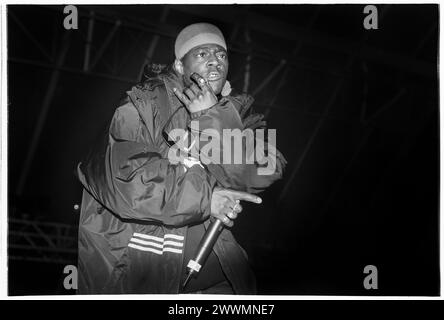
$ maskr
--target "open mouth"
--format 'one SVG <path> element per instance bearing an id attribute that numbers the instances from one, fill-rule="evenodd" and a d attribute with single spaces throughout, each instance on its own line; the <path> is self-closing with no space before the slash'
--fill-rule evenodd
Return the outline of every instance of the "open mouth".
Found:
<path id="1" fill-rule="evenodd" d="M 217 81 L 221 79 L 221 74 L 218 72 L 210 72 L 207 77 L 207 80 L 210 81 Z"/>

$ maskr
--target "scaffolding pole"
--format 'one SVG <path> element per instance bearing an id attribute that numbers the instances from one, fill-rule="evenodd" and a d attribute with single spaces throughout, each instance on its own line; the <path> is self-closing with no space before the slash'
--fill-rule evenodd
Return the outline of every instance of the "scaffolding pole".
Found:
<path id="1" fill-rule="evenodd" d="M 9 248 L 9 252 L 8 259 L 13 260 L 52 263 L 72 263 L 76 261 L 77 251 L 77 227 L 70 225 L 61 223 L 37 221 L 31 221 L 23 219 L 11 218 L 8 220 L 9 226 L 8 238 Z"/>
<path id="2" fill-rule="evenodd" d="M 291 173 L 289 178 L 286 183 L 278 199 L 278 206 L 285 197 L 292 183 L 294 178 L 301 167 L 303 162 L 320 130 L 325 123 L 326 117 L 320 119 L 316 125 L 301 155 Z M 365 42 L 368 37 L 368 33 L 366 33 L 350 56 L 345 69 L 348 70 L 352 67 L 357 58 L 361 57 L 360 54 L 365 46 Z M 324 114 L 327 115 L 332 107 L 336 101 L 338 95 L 346 79 L 341 78 L 334 89 L 326 106 L 324 110 Z M 381 11 L 380 18 L 381 22 L 383 18 L 387 13 L 390 8 L 390 5 L 385 5 Z"/>
<path id="3" fill-rule="evenodd" d="M 88 26 L 86 43 L 85 48 L 85 52 L 83 69 L 85 72 L 89 71 L 89 63 L 93 38 L 94 26 L 94 15 L 95 15 L 93 11 L 91 11 L 89 15 L 89 19 Z"/>
<path id="4" fill-rule="evenodd" d="M 156 34 L 151 41 L 148 49 L 146 55 L 145 59 L 141 67 L 139 72 L 138 79 L 141 79 L 144 71 L 144 66 L 148 64 L 151 61 L 158 43 L 160 39 L 160 35 Z M 170 7 L 166 6 L 163 9 L 162 14 L 159 21 L 163 24 L 165 22 L 169 12 L 169 8 Z"/>
<path id="5" fill-rule="evenodd" d="M 60 72 L 59 68 L 63 65 L 69 48 L 70 42 L 70 31 L 66 31 L 63 37 L 62 43 L 62 47 L 56 62 L 56 68 L 53 70 L 45 96 L 42 104 L 41 111 L 39 115 L 35 129 L 31 139 L 30 148 L 28 153 L 22 170 L 20 176 L 17 190 L 17 194 L 20 196 L 23 192 L 30 168 L 31 167 L 35 152 L 37 148 L 42 130 L 45 123 L 47 114 L 51 104 L 57 85 L 60 76 Z"/>
<path id="6" fill-rule="evenodd" d="M 92 70 L 94 67 L 98 62 L 103 55 L 106 49 L 109 45 L 115 34 L 119 28 L 121 24 L 121 20 L 117 20 L 115 24 L 105 40 L 97 53 L 92 63 L 90 69 Z"/>

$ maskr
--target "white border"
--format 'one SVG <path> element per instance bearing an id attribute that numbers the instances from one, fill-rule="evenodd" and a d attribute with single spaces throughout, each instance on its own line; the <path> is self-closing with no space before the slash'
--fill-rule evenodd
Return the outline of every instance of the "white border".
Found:
<path id="1" fill-rule="evenodd" d="M 315 295 L 309 296 L 284 296 L 280 295 L 266 296 L 199 295 L 100 295 L 82 296 L 78 295 L 66 296 L 53 295 L 49 296 L 31 296 L 11 297 L 7 296 L 7 288 L 6 284 L 7 278 L 7 210 L 7 88 L 6 59 L 7 55 L 6 38 L 6 4 L 56 4 L 60 5 L 77 4 L 184 4 L 184 1 L 160 1 L 156 0 L 146 1 L 131 1 L 99 0 L 91 1 L 79 0 L 70 3 L 54 0 L 38 1 L 2 1 L 0 9 L 1 35 L 1 89 L 0 93 L 1 101 L 1 125 L 0 142 L 1 146 L 0 175 L 1 179 L 0 190 L 0 299 L 15 300 L 81 300 L 85 299 L 94 300 L 173 300 L 264 300 L 272 301 L 277 300 L 395 300 L 443 300 L 444 275 L 443 270 L 444 261 L 442 251 L 444 244 L 442 231 L 443 227 L 443 220 L 440 215 L 440 277 L 441 297 L 406 296 L 319 296 Z M 338 0 L 336 1 L 303 1 L 301 4 L 385 4 L 389 1 L 361 1 L 357 2 Z M 250 3 L 259 4 L 273 3 L 278 4 L 300 4 L 293 1 L 265 1 L 261 0 L 249 1 L 238 0 L 234 1 L 227 1 L 221 0 L 216 4 L 231 4 L 235 3 L 244 4 Z M 440 144 L 440 214 L 443 200 L 442 192 L 443 188 L 443 152 Z M 437 1 L 392 1 L 388 3 L 399 4 L 436 4 Z M 443 25 L 440 21 L 439 53 L 438 68 L 441 60 Z M 186 4 L 215 4 L 207 1 L 187 1 Z M 439 105 L 441 106 L 442 87 L 439 82 Z M 440 129 L 444 121 L 444 116 L 440 109 Z M 443 130 L 440 130 L 440 139 L 441 143 L 444 138 Z"/>

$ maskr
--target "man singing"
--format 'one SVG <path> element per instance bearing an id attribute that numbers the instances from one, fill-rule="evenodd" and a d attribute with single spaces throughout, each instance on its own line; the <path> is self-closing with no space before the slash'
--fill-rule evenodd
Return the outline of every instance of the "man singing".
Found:
<path id="1" fill-rule="evenodd" d="M 222 135 L 223 129 L 255 130 L 264 128 L 263 116 L 252 111 L 252 96 L 234 93 L 226 79 L 229 67 L 226 42 L 220 30 L 212 24 L 198 23 L 184 28 L 175 39 L 175 62 L 161 73 L 142 82 L 128 91 L 126 101 L 116 109 L 107 132 L 86 159 L 79 164 L 78 173 L 84 188 L 79 226 L 78 294 L 164 293 L 255 294 L 256 290 L 255 278 L 249 266 L 246 254 L 236 241 L 229 229 L 242 209 L 241 200 L 260 204 L 262 200 L 256 195 L 281 177 L 286 161 L 273 145 L 268 149 L 268 163 L 246 161 L 246 153 L 240 163 L 201 161 L 209 156 L 201 151 L 210 140 L 202 132 L 209 128 Z M 187 264 L 195 255 L 200 241 L 213 218 L 220 219 L 225 226 L 207 260 L 195 277 L 183 288 Z M 198 145 L 197 154 L 186 154 L 177 164 L 168 157 L 170 150 L 176 143 L 169 133 L 181 128 L 193 146 Z M 271 165 L 273 172 L 260 175 L 259 168 Z M 242 143 L 240 152 L 246 152 L 257 147 Z M 212 150 L 212 156 L 229 152 L 221 147 Z"/>

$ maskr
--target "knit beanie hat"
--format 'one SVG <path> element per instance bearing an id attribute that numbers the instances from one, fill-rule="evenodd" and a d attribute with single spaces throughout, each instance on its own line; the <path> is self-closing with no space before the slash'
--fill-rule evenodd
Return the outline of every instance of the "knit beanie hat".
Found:
<path id="1" fill-rule="evenodd" d="M 177 59 L 180 59 L 193 48 L 205 44 L 216 44 L 222 47 L 227 50 L 226 42 L 222 33 L 217 27 L 211 24 L 205 23 L 198 23 L 187 26 L 183 29 L 179 34 L 176 39 L 175 44 L 175 55 Z"/>

